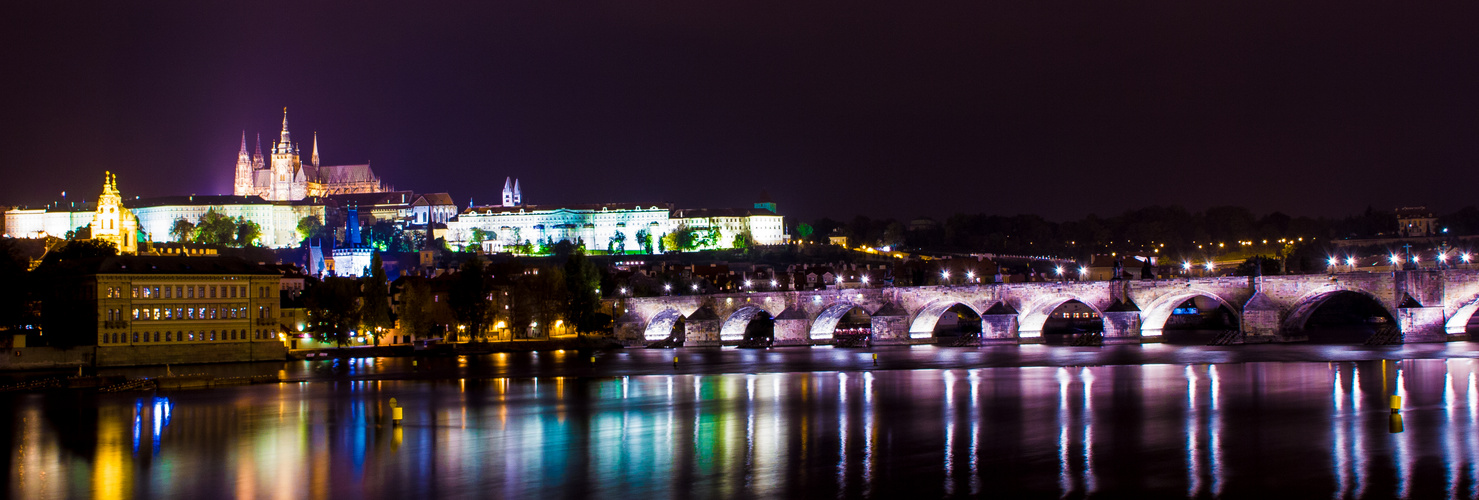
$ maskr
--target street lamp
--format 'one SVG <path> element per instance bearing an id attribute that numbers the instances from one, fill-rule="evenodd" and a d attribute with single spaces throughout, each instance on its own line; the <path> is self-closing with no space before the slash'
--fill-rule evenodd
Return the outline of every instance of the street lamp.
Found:
<path id="1" fill-rule="evenodd" d="M 770 287 L 773 289 L 777 287 L 778 284 L 776 280 L 772 279 L 769 283 L 770 283 Z"/>
<path id="2" fill-rule="evenodd" d="M 950 274 L 948 270 L 942 270 L 941 273 L 941 277 L 947 284 L 951 283 L 949 281 L 949 276 Z"/>
<path id="3" fill-rule="evenodd" d="M 668 294 L 671 290 L 671 284 L 667 283 L 665 283 L 663 287 L 664 289 L 665 294 Z"/>
<path id="4" fill-rule="evenodd" d="M 1333 274 L 1338 261 L 1335 257 L 1330 257 L 1327 259 L 1328 265 L 1328 270 Z"/>
<path id="5" fill-rule="evenodd" d="M 1079 273 L 1079 278 L 1081 282 L 1087 279 L 1088 270 L 1086 266 L 1080 266 L 1078 271 Z"/>
<path id="6" fill-rule="evenodd" d="M 973 282 L 975 278 L 975 273 L 972 271 L 967 271 L 966 275 L 967 279 L 967 282 Z"/>

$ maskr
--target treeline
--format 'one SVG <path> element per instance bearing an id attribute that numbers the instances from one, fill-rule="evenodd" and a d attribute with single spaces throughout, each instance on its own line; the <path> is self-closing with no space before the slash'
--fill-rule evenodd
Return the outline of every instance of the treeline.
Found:
<path id="1" fill-rule="evenodd" d="M 812 243 L 824 243 L 832 236 L 847 236 L 850 245 L 886 246 L 914 249 L 959 252 L 983 252 L 1080 257 L 1095 253 L 1122 252 L 1162 248 L 1168 251 L 1188 252 L 1197 250 L 1199 245 L 1299 238 L 1327 240 L 1393 236 L 1398 229 L 1395 211 L 1367 208 L 1361 213 L 1341 218 L 1297 217 L 1278 212 L 1259 215 L 1244 207 L 1225 206 L 1194 212 L 1178 206 L 1152 206 L 1109 217 L 1091 215 L 1079 220 L 1056 222 L 1031 214 L 1010 216 L 979 214 L 956 214 L 939 221 L 930 221 L 919 224 L 892 219 L 874 219 L 862 215 L 846 222 L 825 218 L 797 226 L 795 236 Z M 1479 208 L 1469 207 L 1439 217 L 1439 226 L 1448 228 L 1451 234 L 1479 234 Z"/>

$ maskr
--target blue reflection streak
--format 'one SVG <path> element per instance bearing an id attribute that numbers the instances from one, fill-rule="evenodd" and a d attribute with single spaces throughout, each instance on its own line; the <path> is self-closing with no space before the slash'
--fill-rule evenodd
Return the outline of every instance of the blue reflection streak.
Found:
<path id="1" fill-rule="evenodd" d="M 1460 480 L 1458 468 L 1454 461 L 1459 459 L 1455 444 L 1456 439 L 1450 435 L 1448 439 L 1444 439 L 1444 452 L 1445 458 L 1444 463 L 1446 483 L 1449 498 L 1456 498 L 1458 486 Z M 1457 407 L 1457 396 L 1453 386 L 1451 360 L 1444 360 L 1445 369 L 1444 380 L 1444 399 L 1447 416 L 1444 422 L 1443 429 L 1444 434 L 1451 434 L 1453 429 L 1452 421 L 1454 411 Z"/>
<path id="2" fill-rule="evenodd" d="M 872 394 L 874 378 L 872 372 L 864 372 L 864 400 L 865 404 L 864 411 L 864 446 L 863 469 L 863 497 L 871 496 L 872 477 L 873 465 L 874 431 Z"/>
<path id="3" fill-rule="evenodd" d="M 1060 393 L 1058 418 L 1060 430 L 1058 446 L 1059 450 L 1060 472 L 1059 482 L 1061 493 L 1060 498 L 1065 498 L 1069 496 L 1074 488 L 1070 472 L 1069 460 L 1068 399 L 1068 388 L 1071 378 L 1066 368 L 1060 367 L 1057 372 Z"/>
<path id="4" fill-rule="evenodd" d="M 1211 460 L 1212 482 L 1212 496 L 1221 497 L 1223 481 L 1221 435 L 1222 431 L 1220 412 L 1220 379 L 1216 365 L 1209 365 L 1211 397 L 1211 445 L 1212 451 Z"/>
<path id="5" fill-rule="evenodd" d="M 846 402 L 846 383 L 847 375 L 843 373 L 838 373 L 839 406 L 838 410 L 839 422 L 839 442 L 838 473 L 837 477 L 839 497 L 844 496 L 846 489 L 847 465 L 847 443 L 848 439 L 847 428 L 848 424 Z"/>
<path id="6" fill-rule="evenodd" d="M 1366 481 L 1369 464 L 1365 446 L 1366 434 L 1362 432 L 1359 424 L 1362 402 L 1364 395 L 1360 382 L 1359 373 L 1359 366 L 1354 366 L 1352 373 L 1352 395 L 1351 399 L 1353 411 L 1352 418 L 1346 420 L 1347 434 L 1353 438 L 1353 452 L 1356 462 L 1353 470 L 1356 484 L 1354 497 L 1359 498 L 1364 497 L 1367 485 Z"/>
<path id="7" fill-rule="evenodd" d="M 945 427 L 946 433 L 944 451 L 944 462 L 945 474 L 944 487 L 946 495 L 954 495 L 953 455 L 954 449 L 954 431 L 957 424 L 953 403 L 953 388 L 955 381 L 954 373 L 946 370 L 943 374 L 945 385 L 944 393 L 945 399 Z"/>
<path id="8" fill-rule="evenodd" d="M 1467 496 L 1471 498 L 1479 495 L 1479 464 L 1475 463 L 1475 453 L 1479 448 L 1479 433 L 1467 432 L 1469 457 L 1468 464 L 1469 482 L 1470 486 Z M 1476 378 L 1477 366 L 1471 366 L 1468 381 L 1467 393 L 1468 401 L 1469 429 L 1473 429 L 1479 425 L 1479 382 Z M 1479 360 L 1475 360 L 1474 364 L 1479 365 Z"/>
<path id="9" fill-rule="evenodd" d="M 137 456 L 142 430 L 142 411 L 143 403 L 141 398 L 136 400 L 134 410 L 134 415 L 132 424 L 133 438 L 133 454 Z"/>
<path id="10" fill-rule="evenodd" d="M 1188 489 L 1187 496 L 1193 498 L 1199 495 L 1203 487 L 1201 461 L 1199 445 L 1201 431 L 1200 426 L 1200 417 L 1196 403 L 1197 383 L 1198 379 L 1192 365 L 1187 365 L 1184 371 L 1187 382 L 1187 386 L 1186 441 L 1188 480 Z"/>
<path id="11" fill-rule="evenodd" d="M 981 417 L 978 410 L 979 398 L 979 388 L 980 382 L 979 369 L 969 370 L 969 377 L 971 395 L 970 406 L 971 435 L 969 449 L 969 471 L 970 475 L 969 482 L 970 494 L 974 496 L 979 494 L 980 484 L 978 468 L 979 441 L 980 433 L 979 424 Z"/>
<path id="12" fill-rule="evenodd" d="M 1342 414 L 1343 400 L 1345 396 L 1342 383 L 1340 368 L 1337 364 L 1336 368 L 1332 393 L 1337 422 L 1331 427 L 1335 434 L 1334 439 L 1334 448 L 1335 468 L 1337 483 L 1337 491 L 1332 498 L 1339 499 L 1345 498 L 1349 491 L 1350 473 L 1349 455 L 1347 447 L 1348 429 L 1345 422 L 1346 416 Z"/>
<path id="13" fill-rule="evenodd" d="M 1085 495 L 1092 495 L 1097 489 L 1097 477 L 1095 471 L 1093 459 L 1092 396 L 1092 386 L 1095 379 L 1088 367 L 1083 367 L 1080 376 L 1083 382 L 1083 408 L 1081 418 L 1083 423 L 1084 443 L 1083 448 L 1084 476 Z"/>

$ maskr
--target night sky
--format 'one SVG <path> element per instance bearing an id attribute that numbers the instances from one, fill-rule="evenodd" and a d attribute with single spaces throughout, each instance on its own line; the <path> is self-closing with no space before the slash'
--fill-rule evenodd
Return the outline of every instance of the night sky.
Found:
<path id="1" fill-rule="evenodd" d="M 275 138 L 284 106 L 305 157 L 318 130 L 324 164 L 371 163 L 380 177 L 400 189 L 450 192 L 459 204 L 495 202 L 506 175 L 521 178 L 526 203 L 670 202 L 689 207 L 748 206 L 764 188 L 790 217 L 941 217 L 954 212 L 1038 213 L 1057 220 L 1157 204 L 1179 204 L 1195 210 L 1225 203 L 1305 215 L 1335 215 L 1421 204 L 1447 211 L 1472 204 L 1479 150 L 1479 3 L 1439 7 L 1386 2 L 835 2 L 616 1 L 343 4 L 230 2 L 150 3 L 17 2 L 0 14 L 0 204 L 28 204 L 68 197 L 96 198 L 104 169 L 117 172 L 124 195 L 228 194 L 241 132 Z"/>

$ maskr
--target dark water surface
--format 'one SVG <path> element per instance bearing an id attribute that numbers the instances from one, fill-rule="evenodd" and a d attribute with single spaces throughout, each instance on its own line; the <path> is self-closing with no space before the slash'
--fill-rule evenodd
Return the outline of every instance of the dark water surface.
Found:
<path id="1" fill-rule="evenodd" d="M 1097 349 L 1033 346 L 980 349 L 915 348 L 879 349 L 879 368 L 873 368 L 870 351 L 830 349 L 676 351 L 680 368 L 672 368 L 672 351 L 633 350 L 598 354 L 593 366 L 587 353 L 523 353 L 433 360 L 377 359 L 177 368 L 175 372 L 280 370 L 295 382 L 194 391 L 117 394 L 3 394 L 8 493 L 15 498 L 365 498 L 390 497 L 551 498 L 940 497 L 945 496 L 1379 498 L 1472 497 L 1479 493 L 1479 355 L 1468 343 L 1381 348 L 1346 346 L 1126 346 Z M 390 425 L 390 397 L 406 409 L 402 426 Z M 1389 395 L 1404 396 L 1399 423 L 1387 408 Z"/>

